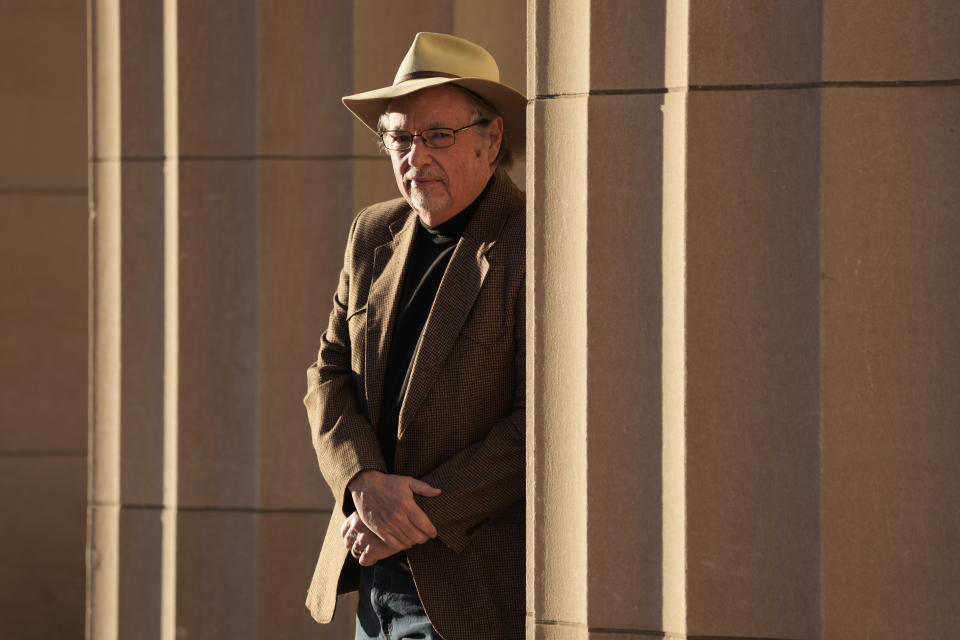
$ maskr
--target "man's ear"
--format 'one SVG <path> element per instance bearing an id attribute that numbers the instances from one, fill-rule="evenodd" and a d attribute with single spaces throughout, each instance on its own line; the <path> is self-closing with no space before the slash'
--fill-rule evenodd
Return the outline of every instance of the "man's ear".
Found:
<path id="1" fill-rule="evenodd" d="M 488 156 L 487 159 L 490 164 L 494 163 L 499 153 L 500 147 L 503 142 L 503 118 L 498 116 L 491 121 L 487 127 L 487 133 L 490 145 L 487 151 Z"/>

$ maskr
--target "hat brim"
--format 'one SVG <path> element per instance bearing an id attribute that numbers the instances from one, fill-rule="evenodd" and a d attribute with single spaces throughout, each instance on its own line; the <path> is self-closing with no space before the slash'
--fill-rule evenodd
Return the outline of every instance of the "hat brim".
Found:
<path id="1" fill-rule="evenodd" d="M 342 102 L 357 118 L 373 132 L 377 132 L 379 118 L 385 111 L 390 100 L 431 87 L 447 84 L 455 84 L 471 91 L 485 100 L 499 111 L 504 120 L 504 128 L 514 157 L 523 157 L 525 152 L 526 97 L 508 86 L 484 78 L 438 77 L 429 77 L 410 80 L 379 89 L 343 97 Z"/>

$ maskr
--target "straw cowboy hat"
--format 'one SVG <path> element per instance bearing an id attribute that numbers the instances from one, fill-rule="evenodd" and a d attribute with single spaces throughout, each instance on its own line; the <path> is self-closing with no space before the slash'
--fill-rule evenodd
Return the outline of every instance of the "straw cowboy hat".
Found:
<path id="1" fill-rule="evenodd" d="M 514 156 L 522 156 L 525 148 L 525 96 L 510 87 L 499 82 L 499 68 L 491 54 L 480 46 L 461 38 L 445 34 L 422 32 L 417 34 L 401 64 L 391 86 L 343 97 L 343 104 L 372 131 L 377 132 L 379 119 L 391 99 L 441 84 L 454 84 L 472 91 L 497 109 L 504 121 L 504 130 Z"/>

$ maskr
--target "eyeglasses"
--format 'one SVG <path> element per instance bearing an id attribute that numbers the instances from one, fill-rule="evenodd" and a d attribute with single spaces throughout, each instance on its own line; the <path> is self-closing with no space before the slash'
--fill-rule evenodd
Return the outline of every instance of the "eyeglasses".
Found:
<path id="1" fill-rule="evenodd" d="M 456 133 L 475 126 L 489 123 L 489 119 L 482 119 L 457 129 L 445 128 L 434 128 L 426 129 L 417 134 L 402 130 L 378 132 L 384 148 L 394 151 L 406 151 L 410 149 L 415 137 L 420 137 L 425 146 L 436 149 L 446 148 L 454 145 Z"/>

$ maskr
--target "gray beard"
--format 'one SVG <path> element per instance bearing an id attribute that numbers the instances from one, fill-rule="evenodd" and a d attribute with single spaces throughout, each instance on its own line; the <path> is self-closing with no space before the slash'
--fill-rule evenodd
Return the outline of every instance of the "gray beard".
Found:
<path id="1" fill-rule="evenodd" d="M 432 195 L 428 195 L 417 188 L 410 188 L 410 199 L 413 206 L 417 211 L 428 212 L 432 212 L 443 208 L 450 202 L 450 194 L 445 190 L 438 194 Z"/>

